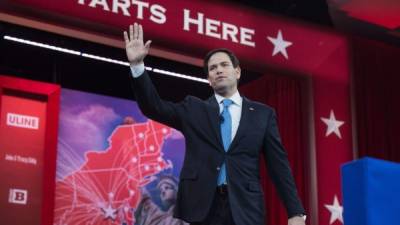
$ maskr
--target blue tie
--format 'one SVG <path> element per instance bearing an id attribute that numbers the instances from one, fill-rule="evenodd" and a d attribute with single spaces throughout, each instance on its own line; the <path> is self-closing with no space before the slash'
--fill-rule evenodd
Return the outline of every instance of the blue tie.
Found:
<path id="1" fill-rule="evenodd" d="M 229 107 L 233 102 L 232 100 L 228 99 L 224 99 L 222 102 L 224 107 L 222 112 L 221 115 L 221 127 L 220 125 L 223 145 L 225 151 L 228 151 L 229 147 L 231 143 L 232 127 L 232 121 L 231 116 L 228 109 Z M 220 173 L 218 179 L 218 185 L 226 184 L 226 167 L 224 162 L 221 168 Z"/>

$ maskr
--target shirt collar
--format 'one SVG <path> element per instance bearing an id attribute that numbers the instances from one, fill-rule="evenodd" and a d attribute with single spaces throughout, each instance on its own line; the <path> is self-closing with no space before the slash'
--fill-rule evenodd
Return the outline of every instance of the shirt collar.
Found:
<path id="1" fill-rule="evenodd" d="M 242 97 L 240 96 L 239 91 L 237 91 L 229 98 L 227 98 L 233 101 L 233 103 L 239 106 L 243 105 L 242 104 Z M 215 97 L 219 105 L 220 103 L 221 105 L 221 103 L 225 98 L 226 100 L 226 98 L 216 93 L 215 92 Z"/>

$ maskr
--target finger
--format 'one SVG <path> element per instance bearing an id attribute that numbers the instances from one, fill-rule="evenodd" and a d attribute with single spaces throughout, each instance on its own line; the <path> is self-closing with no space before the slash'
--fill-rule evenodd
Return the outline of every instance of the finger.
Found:
<path id="1" fill-rule="evenodd" d="M 123 32 L 125 42 L 126 46 L 129 42 L 129 40 L 128 35 L 126 31 Z"/>
<path id="2" fill-rule="evenodd" d="M 133 34 L 133 25 L 131 25 L 129 26 L 129 30 L 130 36 L 129 34 L 130 41 L 132 41 L 134 37 Z"/>
<path id="3" fill-rule="evenodd" d="M 139 29 L 138 38 L 140 41 L 143 41 L 143 29 L 142 25 L 139 25 Z"/>
<path id="4" fill-rule="evenodd" d="M 136 22 L 134 25 L 134 28 L 133 35 L 135 41 L 138 37 L 138 25 Z"/>
<path id="5" fill-rule="evenodd" d="M 144 46 L 147 52 L 149 51 L 150 47 L 152 41 L 150 40 L 148 40 L 145 44 L 145 46 Z"/>

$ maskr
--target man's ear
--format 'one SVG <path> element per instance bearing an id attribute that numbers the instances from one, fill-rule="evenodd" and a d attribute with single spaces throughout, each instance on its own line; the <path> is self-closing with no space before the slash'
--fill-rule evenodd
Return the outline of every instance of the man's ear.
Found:
<path id="1" fill-rule="evenodd" d="M 235 68 L 236 76 L 237 80 L 239 80 L 241 76 L 241 70 L 240 66 L 238 66 Z"/>

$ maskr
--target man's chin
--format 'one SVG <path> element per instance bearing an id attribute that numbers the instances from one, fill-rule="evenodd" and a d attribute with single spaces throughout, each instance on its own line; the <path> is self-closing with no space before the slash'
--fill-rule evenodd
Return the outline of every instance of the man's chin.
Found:
<path id="1" fill-rule="evenodd" d="M 214 90 L 218 93 L 223 93 L 227 91 L 228 87 L 229 86 L 221 84 L 219 85 L 214 86 Z"/>

